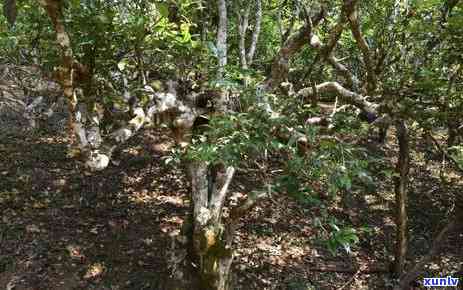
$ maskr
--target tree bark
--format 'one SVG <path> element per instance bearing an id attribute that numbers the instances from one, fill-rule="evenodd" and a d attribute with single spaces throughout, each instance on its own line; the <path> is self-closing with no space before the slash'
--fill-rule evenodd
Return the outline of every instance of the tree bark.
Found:
<path id="1" fill-rule="evenodd" d="M 336 82 L 325 82 L 316 86 L 315 85 L 315 90 L 311 87 L 301 89 L 297 94 L 305 98 L 310 98 L 316 93 L 325 93 L 329 92 L 337 94 L 343 102 L 353 105 L 360 109 L 360 110 L 374 114 L 378 114 L 378 105 L 374 103 L 369 102 L 365 96 L 359 94 L 349 90 L 344 87 L 340 84 Z"/>
<path id="2" fill-rule="evenodd" d="M 249 23 L 249 19 L 250 7 L 249 3 L 245 3 L 244 11 L 241 10 L 241 7 L 239 7 L 242 3 L 237 1 L 238 7 L 236 7 L 237 11 L 238 21 L 239 43 L 239 51 L 241 66 L 242 68 L 247 69 L 246 46 L 246 36 L 248 28 Z"/>
<path id="3" fill-rule="evenodd" d="M 353 9 L 355 10 L 349 15 L 349 21 L 353 37 L 356 41 L 357 45 L 363 54 L 363 58 L 367 73 L 367 92 L 370 94 L 376 90 L 377 86 L 377 77 L 375 71 L 375 66 L 372 57 L 370 48 L 361 31 L 360 22 L 358 18 L 358 13 L 357 9 Z"/>
<path id="4" fill-rule="evenodd" d="M 407 250 L 407 214 L 406 209 L 409 178 L 410 155 L 409 132 L 406 122 L 402 120 L 396 122 L 397 137 L 399 145 L 399 156 L 396 168 L 395 186 L 396 206 L 396 221 L 397 229 L 395 257 L 395 262 L 394 266 L 395 274 L 399 277 L 402 275 L 405 265 Z"/>
<path id="5" fill-rule="evenodd" d="M 255 23 L 252 35 L 250 45 L 248 50 L 246 47 L 246 40 L 247 32 L 249 25 L 250 4 L 247 2 L 243 3 L 239 1 L 236 2 L 237 6 L 238 29 L 239 35 L 239 51 L 241 67 L 246 70 L 248 66 L 252 64 L 257 46 L 259 36 L 261 28 L 262 10 L 262 5 L 261 0 L 256 0 L 256 6 Z M 241 5 L 245 5 L 243 9 L 241 9 Z"/>
<path id="6" fill-rule="evenodd" d="M 225 168 L 222 164 L 212 165 L 203 160 L 191 162 L 188 166 L 191 183 L 191 196 L 193 207 L 192 223 L 193 229 L 191 239 L 193 258 L 197 262 L 202 290 L 229 290 L 229 284 L 233 252 L 231 247 L 232 239 L 232 233 L 226 230 L 222 220 L 222 211 L 231 181 L 236 170 L 232 167 Z M 219 23 L 217 33 L 217 48 L 219 52 L 219 61 L 218 80 L 223 78 L 227 61 L 227 4 L 225 0 L 218 0 Z M 224 114 L 228 112 L 227 92 L 223 89 L 218 96 L 216 107 L 218 113 Z"/>
<path id="7" fill-rule="evenodd" d="M 262 5 L 261 0 L 256 0 L 256 15 L 255 24 L 253 32 L 251 39 L 251 42 L 249 50 L 247 54 L 247 64 L 250 65 L 252 64 L 257 46 L 261 28 L 262 12 Z"/>
<path id="8" fill-rule="evenodd" d="M 198 265 L 201 284 L 203 290 L 225 290 L 230 289 L 229 281 L 233 256 L 233 251 L 231 247 L 232 239 L 232 232 L 225 230 L 226 228 L 222 221 L 222 212 L 229 186 L 235 171 L 233 167 L 229 167 L 224 170 L 220 166 L 212 173 L 208 173 L 210 165 L 203 161 L 196 161 L 189 164 L 189 171 L 191 179 L 191 192 L 193 204 L 193 226 L 192 247 L 193 257 Z M 213 173 L 214 178 L 207 178 Z"/>
<path id="9" fill-rule="evenodd" d="M 218 77 L 219 79 L 223 77 L 225 67 L 227 64 L 227 28 L 228 24 L 227 9 L 227 4 L 226 0 L 217 0 L 218 8 L 219 20 L 217 34 L 217 42 L 216 46 L 218 51 L 218 61 L 219 65 L 218 70 Z"/>
<path id="10" fill-rule="evenodd" d="M 59 73 L 59 79 L 63 88 L 63 93 L 68 102 L 68 109 L 69 113 L 68 126 L 69 131 L 68 135 L 72 146 L 75 142 L 75 127 L 76 121 L 75 119 L 77 103 L 77 99 L 74 90 L 73 78 L 74 72 L 74 62 L 73 53 L 69 36 L 66 31 L 62 9 L 62 2 L 58 0 L 39 0 L 40 5 L 44 8 L 51 21 L 56 33 L 56 39 L 60 49 L 62 66 Z"/>
<path id="11" fill-rule="evenodd" d="M 270 91 L 280 85 L 280 83 L 287 79 L 289 71 L 289 62 L 291 57 L 302 49 L 310 40 L 313 34 L 313 28 L 319 24 L 325 15 L 325 11 L 323 7 L 319 14 L 310 19 L 308 19 L 302 27 L 295 33 L 288 38 L 273 59 L 272 63 L 270 76 L 266 80 L 263 85 L 263 91 Z"/>
<path id="12" fill-rule="evenodd" d="M 447 147 L 450 147 L 461 144 L 463 139 L 463 125 L 457 120 L 456 120 L 449 118 L 448 122 L 448 132 Z"/>

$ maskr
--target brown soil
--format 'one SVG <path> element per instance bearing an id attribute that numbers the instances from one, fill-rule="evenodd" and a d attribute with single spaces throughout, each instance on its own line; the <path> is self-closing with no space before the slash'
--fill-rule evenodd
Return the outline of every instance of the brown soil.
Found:
<path id="1" fill-rule="evenodd" d="M 26 135 L 8 132 L 0 135 L 0 289 L 56 290 L 61 289 L 163 289 L 164 282 L 171 272 L 168 266 L 173 235 L 180 230 L 189 208 L 188 185 L 181 169 L 164 165 L 163 157 L 170 149 L 169 140 L 162 140 L 161 144 L 154 144 L 155 140 L 161 140 L 159 132 L 147 132 L 131 141 L 120 157 L 121 163 L 100 173 L 85 174 L 83 169 L 74 161 L 66 157 L 66 139 L 59 136 L 44 134 Z M 393 247 L 394 235 L 392 182 L 380 170 L 390 169 L 396 150 L 395 146 L 388 145 L 377 152 L 386 162 L 377 164 L 376 188 L 369 190 L 359 188 L 344 197 L 328 202 L 327 212 L 355 228 L 368 225 L 371 231 L 360 233 L 360 243 L 354 246 L 350 255 L 341 252 L 336 256 L 330 255 L 323 241 L 327 233 L 313 221 L 323 213 L 320 207 L 301 203 L 283 194 L 277 194 L 257 206 L 242 222 L 236 240 L 237 253 L 234 265 L 236 289 L 387 289 L 393 282 L 388 273 L 355 273 L 355 269 L 362 265 L 388 267 Z M 439 177 L 439 160 L 425 166 L 421 151 L 414 153 L 414 166 L 410 199 L 410 264 L 427 251 L 433 238 L 446 222 L 456 196 L 463 192 L 462 180 L 446 167 L 444 179 Z M 463 236 L 451 236 L 443 254 L 426 271 L 423 276 L 447 276 L 457 272 L 463 259 Z M 231 196 L 245 193 L 255 181 L 244 174 L 239 174 L 232 188 Z M 327 268 L 353 269 L 353 273 L 327 272 Z"/>

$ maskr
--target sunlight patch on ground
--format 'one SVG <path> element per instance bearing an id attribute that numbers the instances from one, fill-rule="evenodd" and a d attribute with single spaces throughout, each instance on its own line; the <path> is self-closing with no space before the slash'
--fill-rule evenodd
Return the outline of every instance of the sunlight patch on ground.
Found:
<path id="1" fill-rule="evenodd" d="M 84 276 L 84 279 L 94 279 L 98 277 L 102 276 L 105 271 L 105 266 L 101 263 L 95 263 L 91 265 L 90 265 L 87 270 Z"/>
<path id="2" fill-rule="evenodd" d="M 154 192 L 149 192 L 146 190 L 141 190 L 143 191 L 135 192 L 129 196 L 129 200 L 137 204 L 143 204 L 153 202 L 157 200 L 158 198 L 157 194 L 153 193 Z"/>

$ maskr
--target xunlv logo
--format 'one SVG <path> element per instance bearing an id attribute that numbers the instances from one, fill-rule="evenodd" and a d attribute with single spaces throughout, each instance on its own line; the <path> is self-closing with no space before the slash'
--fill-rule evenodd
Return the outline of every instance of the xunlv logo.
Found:
<path id="1" fill-rule="evenodd" d="M 435 286 L 442 287 L 455 287 L 457 286 L 459 282 L 459 278 L 445 277 L 447 278 L 424 278 L 424 286 L 427 287 L 431 287 Z"/>

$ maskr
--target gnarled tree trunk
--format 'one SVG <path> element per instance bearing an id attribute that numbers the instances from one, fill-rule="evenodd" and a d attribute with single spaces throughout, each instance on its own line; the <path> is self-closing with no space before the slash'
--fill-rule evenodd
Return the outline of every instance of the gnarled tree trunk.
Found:
<path id="1" fill-rule="evenodd" d="M 203 290 L 225 290 L 232 289 L 230 282 L 230 278 L 232 273 L 231 268 L 234 256 L 234 251 L 232 247 L 233 238 L 240 218 L 246 214 L 262 198 L 266 196 L 266 193 L 249 194 L 247 198 L 238 206 L 231 209 L 228 219 L 222 218 L 222 211 L 225 204 L 229 186 L 233 178 L 235 171 L 234 167 L 226 167 L 222 165 L 211 166 L 203 161 L 197 161 L 189 163 L 188 168 L 189 174 L 191 178 L 191 190 L 193 206 L 192 227 L 190 241 L 191 250 L 193 261 L 198 267 L 198 273 L 200 277 L 201 286 Z"/>
<path id="2" fill-rule="evenodd" d="M 191 239 L 192 257 L 198 265 L 201 287 L 206 290 L 229 290 L 229 279 L 231 266 L 233 258 L 233 252 L 231 248 L 231 235 L 222 221 L 222 211 L 230 183 L 234 175 L 235 168 L 231 167 L 226 168 L 222 165 L 211 165 L 204 161 L 195 161 L 188 164 L 188 169 L 191 180 L 191 198 L 193 207 Z M 219 66 L 218 71 L 218 79 L 223 78 L 224 73 L 227 62 L 227 29 L 228 21 L 226 0 L 217 0 L 219 20 L 217 34 L 217 48 L 219 52 L 218 59 Z M 228 93 L 223 89 L 215 101 L 217 112 L 222 113 L 227 113 L 227 103 Z"/>
<path id="3" fill-rule="evenodd" d="M 233 258 L 233 252 L 231 246 L 232 238 L 232 234 L 222 220 L 222 211 L 226 198 L 228 187 L 234 175 L 234 168 L 230 167 L 225 169 L 221 166 L 210 167 L 206 162 L 200 161 L 189 163 L 189 171 L 191 178 L 191 190 L 193 205 L 193 216 L 192 247 L 193 257 L 198 265 L 201 284 L 203 289 L 225 290 L 229 289 L 229 281 L 231 265 Z"/>

